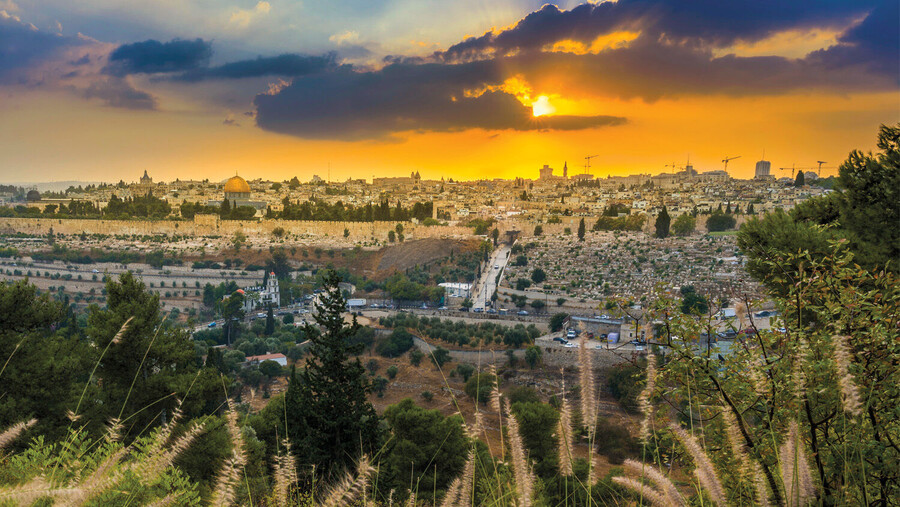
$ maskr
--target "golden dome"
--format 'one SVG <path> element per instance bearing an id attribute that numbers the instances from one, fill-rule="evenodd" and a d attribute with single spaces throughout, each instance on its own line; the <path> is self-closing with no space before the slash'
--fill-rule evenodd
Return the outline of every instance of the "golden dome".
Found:
<path id="1" fill-rule="evenodd" d="M 250 193 L 251 189 L 248 183 L 241 177 L 236 175 L 237 176 L 232 177 L 226 181 L 224 188 L 224 193 Z"/>

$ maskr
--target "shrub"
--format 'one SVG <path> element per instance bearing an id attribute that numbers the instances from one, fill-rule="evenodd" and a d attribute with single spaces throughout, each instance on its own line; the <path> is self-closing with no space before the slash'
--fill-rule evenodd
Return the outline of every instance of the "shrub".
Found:
<path id="1" fill-rule="evenodd" d="M 386 373 L 387 374 L 389 379 L 394 379 L 396 376 L 398 372 L 398 367 L 395 365 L 391 365 L 391 366 L 387 368 Z"/>
<path id="2" fill-rule="evenodd" d="M 430 356 L 432 361 L 438 368 L 442 367 L 445 363 L 449 362 L 451 358 L 448 350 L 442 347 L 438 346 L 431 352 Z"/>
<path id="3" fill-rule="evenodd" d="M 612 465 L 619 465 L 627 458 L 638 458 L 641 447 L 639 440 L 631 435 L 626 426 L 614 424 L 603 418 L 599 418 L 597 425 L 596 435 L 602 435 L 602 438 L 596 438 L 596 449 L 599 454 L 606 456 Z"/>
<path id="4" fill-rule="evenodd" d="M 429 391 L 424 391 L 420 394 L 425 401 L 430 402 L 433 400 L 433 395 L 434 394 Z"/>
<path id="5" fill-rule="evenodd" d="M 520 402 L 528 403 L 529 402 L 541 402 L 540 396 L 536 390 L 530 387 L 524 386 L 518 386 L 511 389 L 506 394 L 508 401 L 511 405 Z"/>
<path id="6" fill-rule="evenodd" d="M 564 322 L 569 315 L 565 313 L 556 313 L 551 317 L 550 322 L 550 328 L 552 332 L 557 332 L 561 330 Z"/>
<path id="7" fill-rule="evenodd" d="M 419 366 L 419 365 L 424 357 L 424 355 L 421 351 L 417 349 L 412 349 L 409 354 L 410 363 L 414 366 Z"/>
<path id="8" fill-rule="evenodd" d="M 372 384 L 373 390 L 379 398 L 383 397 L 386 388 L 389 381 L 384 377 L 378 376 L 373 380 Z"/>
<path id="9" fill-rule="evenodd" d="M 634 413 L 637 409 L 637 398 L 643 388 L 642 381 L 644 375 L 643 369 L 629 363 L 622 363 L 612 368 L 609 374 L 608 385 L 611 393 L 619 402 L 623 409 Z"/>
<path id="10" fill-rule="evenodd" d="M 385 357 L 398 357 L 405 353 L 413 347 L 413 336 L 404 328 L 400 328 L 395 330 L 386 338 L 380 341 L 376 347 L 376 352 Z"/>
<path id="11" fill-rule="evenodd" d="M 480 373 L 472 376 L 465 384 L 465 393 L 477 402 L 486 403 L 490 396 L 491 391 L 497 382 L 497 377 L 490 373 Z"/>
<path id="12" fill-rule="evenodd" d="M 467 364 L 458 364 L 455 370 L 463 379 L 464 382 L 468 381 L 469 379 L 475 371 L 474 366 Z"/>
<path id="13" fill-rule="evenodd" d="M 259 369 L 260 373 L 271 378 L 272 378 L 282 375 L 282 368 L 280 364 L 273 360 L 266 360 L 259 364 Z"/>

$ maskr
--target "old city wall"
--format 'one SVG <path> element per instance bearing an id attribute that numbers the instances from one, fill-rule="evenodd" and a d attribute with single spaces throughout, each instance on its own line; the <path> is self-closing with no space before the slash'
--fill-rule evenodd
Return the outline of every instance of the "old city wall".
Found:
<path id="1" fill-rule="evenodd" d="M 214 215 L 198 215 L 192 220 L 179 221 L 171 220 L 113 220 L 34 218 L 0 218 L 0 233 L 22 233 L 34 235 L 46 235 L 51 231 L 65 235 L 86 234 L 155 236 L 160 235 L 209 236 L 230 237 L 239 231 L 249 238 L 270 238 L 276 229 L 281 228 L 288 237 L 315 239 L 320 238 L 338 238 L 350 242 L 386 239 L 389 232 L 396 227 L 397 222 L 349 222 L 270 220 L 250 221 L 222 220 Z M 427 226 L 404 222 L 404 235 L 409 239 L 464 237 L 471 236 L 472 228 L 460 226 Z M 532 237 L 536 223 L 516 220 L 498 222 L 497 227 L 502 234 L 509 230 L 519 231 L 521 237 Z M 567 227 L 574 235 L 579 217 L 574 217 L 573 223 L 541 224 L 545 235 L 562 234 Z M 707 216 L 697 216 L 696 231 L 705 231 Z M 649 216 L 644 226 L 644 232 L 652 233 L 655 219 Z M 597 218 L 585 217 L 586 227 L 590 230 Z M 747 215 L 737 215 L 738 226 L 747 220 Z M 345 228 L 349 235 L 344 238 Z"/>
<path id="2" fill-rule="evenodd" d="M 283 229 L 286 235 L 312 238 L 321 237 L 344 238 L 345 228 L 348 232 L 347 241 L 362 241 L 374 238 L 382 241 L 396 226 L 397 222 L 345 222 L 276 220 L 244 221 L 222 220 L 215 216 L 199 215 L 190 221 L 154 220 L 107 220 L 39 218 L 0 218 L 0 233 L 22 233 L 34 235 L 46 235 L 52 230 L 55 234 L 72 235 L 84 233 L 88 234 L 153 236 L 158 235 L 216 236 L 229 237 L 240 231 L 249 238 L 270 237 L 277 228 Z M 405 236 L 410 239 L 456 237 L 471 235 L 471 228 L 455 226 L 426 226 L 403 222 Z"/>

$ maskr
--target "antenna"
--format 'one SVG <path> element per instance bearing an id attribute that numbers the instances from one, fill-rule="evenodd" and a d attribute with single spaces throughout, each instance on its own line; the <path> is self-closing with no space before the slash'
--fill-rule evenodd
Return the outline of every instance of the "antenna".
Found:
<path id="1" fill-rule="evenodd" d="M 729 161 L 741 158 L 741 156 L 737 156 L 731 157 L 726 156 L 722 161 L 724 164 L 724 171 L 727 172 L 727 166 Z"/>

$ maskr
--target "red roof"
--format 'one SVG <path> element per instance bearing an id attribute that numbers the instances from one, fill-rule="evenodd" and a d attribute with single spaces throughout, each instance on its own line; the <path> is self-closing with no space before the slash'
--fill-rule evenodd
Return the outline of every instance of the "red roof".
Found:
<path id="1" fill-rule="evenodd" d="M 267 354 L 254 356 L 250 356 L 245 359 L 248 361 L 257 361 L 261 362 L 267 360 L 273 360 L 282 358 L 286 359 L 286 355 L 279 353 L 273 354 Z"/>

